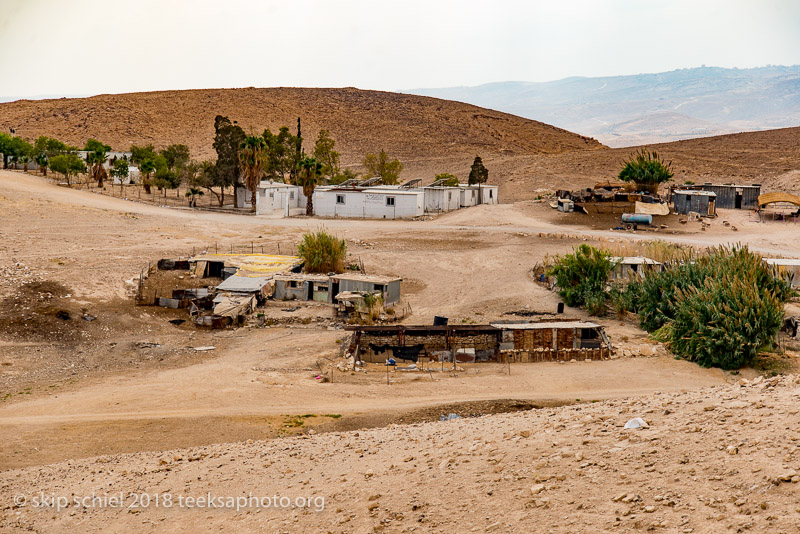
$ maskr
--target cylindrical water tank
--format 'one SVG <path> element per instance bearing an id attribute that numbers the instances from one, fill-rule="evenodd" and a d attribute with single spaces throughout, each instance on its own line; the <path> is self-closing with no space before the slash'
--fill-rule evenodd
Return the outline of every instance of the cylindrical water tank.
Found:
<path id="1" fill-rule="evenodd" d="M 622 214 L 622 223 L 646 224 L 648 225 L 652 224 L 652 215 L 648 214 Z"/>

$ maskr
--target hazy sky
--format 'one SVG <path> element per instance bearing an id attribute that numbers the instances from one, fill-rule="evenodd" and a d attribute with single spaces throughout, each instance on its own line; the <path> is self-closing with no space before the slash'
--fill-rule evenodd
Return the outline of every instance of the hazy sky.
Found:
<path id="1" fill-rule="evenodd" d="M 656 72 L 703 65 L 744 68 L 769 64 L 800 65 L 800 0 L 559 0 L 541 1 L 465 0 L 455 1 L 249 0 L 0 0 L 0 96 L 79 95 L 187 88 L 298 86 L 333 87 L 347 86 L 389 90 L 466 85 L 508 80 L 545 81 L 572 76 L 595 76 Z"/>

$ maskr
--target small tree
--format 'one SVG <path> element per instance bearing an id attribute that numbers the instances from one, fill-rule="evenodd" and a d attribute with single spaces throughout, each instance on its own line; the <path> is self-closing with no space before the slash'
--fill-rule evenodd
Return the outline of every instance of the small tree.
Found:
<path id="1" fill-rule="evenodd" d="M 27 172 L 27 164 L 34 151 L 34 146 L 20 137 L 16 136 L 12 138 L 10 143 L 11 157 L 15 164 L 19 163 L 23 164 L 23 170 Z"/>
<path id="2" fill-rule="evenodd" d="M 205 195 L 203 191 L 194 187 L 190 187 L 186 192 L 185 195 L 189 200 L 189 205 L 192 207 L 196 207 L 197 197 Z"/>
<path id="3" fill-rule="evenodd" d="M 265 129 L 262 135 L 267 144 L 268 160 L 266 171 L 267 175 L 285 182 L 294 176 L 293 169 L 297 162 L 295 158 L 297 145 L 297 137 L 291 134 L 287 126 L 281 126 L 277 134 L 273 134 L 269 129 Z"/>
<path id="4" fill-rule="evenodd" d="M 120 158 L 121 159 L 115 159 L 111 168 L 110 173 L 111 177 L 114 178 L 119 179 L 121 188 L 122 189 L 125 181 L 129 178 L 129 168 L 128 161 Z"/>
<path id="5" fill-rule="evenodd" d="M 66 144 L 56 139 L 45 136 L 39 136 L 34 143 L 33 158 L 42 171 L 43 176 L 47 176 L 47 171 L 50 158 L 54 156 L 68 152 L 71 149 Z"/>
<path id="6" fill-rule="evenodd" d="M 226 182 L 220 174 L 218 168 L 213 162 L 207 160 L 200 163 L 196 175 L 190 183 L 196 186 L 204 188 L 215 196 L 218 202 L 219 207 L 224 206 Z M 213 189 L 219 186 L 220 192 L 218 193 Z"/>
<path id="7" fill-rule="evenodd" d="M 97 181 L 99 189 L 103 187 L 103 181 L 106 177 L 106 173 L 103 167 L 107 159 L 107 155 L 112 147 L 94 139 L 88 139 L 84 149 L 87 153 L 86 162 L 90 169 L 93 179 Z"/>
<path id="8" fill-rule="evenodd" d="M 458 187 L 459 183 L 458 179 L 455 175 L 448 173 L 435 174 L 435 181 L 446 180 L 440 185 L 447 187 Z"/>
<path id="9" fill-rule="evenodd" d="M 146 194 L 151 194 L 151 189 L 152 183 L 150 180 L 151 175 L 156 169 L 156 164 L 153 158 L 147 157 L 140 162 L 139 166 L 140 172 L 142 176 L 142 185 L 144 188 Z"/>
<path id="10" fill-rule="evenodd" d="M 182 144 L 173 144 L 160 151 L 160 154 L 164 157 L 167 168 L 173 171 L 183 169 L 191 160 L 189 147 Z"/>
<path id="11" fill-rule="evenodd" d="M 478 195 L 479 203 L 483 203 L 481 187 L 481 184 L 486 183 L 488 180 L 489 172 L 485 167 L 480 156 L 476 156 L 470 170 L 468 181 L 470 185 L 478 184 Z"/>
<path id="12" fill-rule="evenodd" d="M 298 174 L 297 185 L 302 186 L 303 194 L 307 197 L 306 215 L 309 216 L 313 215 L 313 201 L 312 199 L 314 191 L 319 182 L 324 165 L 312 157 L 305 157 L 300 161 Z"/>
<path id="13" fill-rule="evenodd" d="M 591 304 L 595 315 L 601 314 L 600 300 L 604 306 L 607 296 L 605 290 L 609 275 L 615 266 L 608 253 L 585 244 L 581 244 L 573 253 L 562 257 L 548 270 L 548 275 L 555 277 L 559 295 L 568 306 L 579 306 L 587 302 Z"/>
<path id="14" fill-rule="evenodd" d="M 86 170 L 84 161 L 77 154 L 61 154 L 50 159 L 49 164 L 50 169 L 58 173 L 63 174 L 68 186 L 71 186 L 71 182 L 70 178 Z"/>
<path id="15" fill-rule="evenodd" d="M 298 247 L 298 256 L 305 261 L 305 271 L 311 273 L 340 273 L 344 271 L 346 255 L 346 241 L 329 234 L 324 228 L 314 232 L 305 233 Z"/>
<path id="16" fill-rule="evenodd" d="M 329 179 L 329 183 L 334 185 L 338 185 L 347 180 L 354 179 L 359 177 L 358 173 L 357 173 L 351 169 L 347 168 L 340 171 L 340 172 Z"/>
<path id="17" fill-rule="evenodd" d="M 322 129 L 319 134 L 315 144 L 314 153 L 314 158 L 323 165 L 321 174 L 328 177 L 329 180 L 340 173 L 340 153 L 334 150 L 335 145 L 335 141 L 330 135 L 328 130 Z"/>
<path id="18" fill-rule="evenodd" d="M 399 180 L 399 176 L 403 169 L 403 164 L 396 159 L 389 161 L 389 157 L 385 150 L 381 150 L 380 154 L 368 153 L 362 161 L 362 164 L 366 170 L 365 177 L 370 178 L 380 176 L 384 184 L 390 185 L 397 184 Z"/>
<path id="19" fill-rule="evenodd" d="M 623 162 L 623 167 L 619 174 L 620 181 L 635 183 L 638 189 L 657 193 L 659 185 L 670 180 L 674 175 L 671 170 L 671 162 L 665 162 L 655 151 L 651 152 L 643 148 L 631 155 L 631 157 Z"/>
<path id="20" fill-rule="evenodd" d="M 217 154 L 217 159 L 216 163 L 217 171 L 217 180 L 225 186 L 235 186 L 239 183 L 240 177 L 239 151 L 246 136 L 243 129 L 230 121 L 227 117 L 217 115 L 214 122 L 215 132 L 215 136 L 213 146 Z"/>
<path id="21" fill-rule="evenodd" d="M 251 196 L 251 211 L 256 213 L 257 193 L 257 189 L 267 164 L 267 145 L 264 139 L 259 136 L 247 136 L 242 142 L 239 153 L 239 162 L 242 173 L 245 180 L 245 186 L 250 190 Z"/>

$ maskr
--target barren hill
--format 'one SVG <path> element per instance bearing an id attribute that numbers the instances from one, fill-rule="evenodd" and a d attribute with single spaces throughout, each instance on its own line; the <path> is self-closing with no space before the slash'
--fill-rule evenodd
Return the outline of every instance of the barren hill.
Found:
<path id="1" fill-rule="evenodd" d="M 310 152 L 318 131 L 323 128 L 331 131 L 345 164 L 357 164 L 365 153 L 384 149 L 407 164 L 461 156 L 468 159 L 475 156 L 549 154 L 568 151 L 605 148 L 597 141 L 539 122 L 466 104 L 420 96 L 347 88 L 333 89 L 293 88 L 243 88 L 152 92 L 97 96 L 85 98 L 31 101 L 25 100 L 0 104 L 0 129 L 16 128 L 17 135 L 29 138 L 47 134 L 81 147 L 88 138 L 97 138 L 117 149 L 126 149 L 132 144 L 153 144 L 160 147 L 175 143 L 188 144 L 195 158 L 203 159 L 215 156 L 212 148 L 214 116 L 221 114 L 235 120 L 248 132 L 261 133 L 266 126 L 274 131 L 285 124 L 295 131 L 297 118 L 301 117 L 306 150 Z"/>

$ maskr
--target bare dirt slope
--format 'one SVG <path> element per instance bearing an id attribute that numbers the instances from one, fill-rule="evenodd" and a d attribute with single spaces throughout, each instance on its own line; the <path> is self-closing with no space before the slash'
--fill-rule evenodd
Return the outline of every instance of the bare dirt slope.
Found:
<path id="1" fill-rule="evenodd" d="M 432 98 L 351 88 L 331 89 L 297 88 L 242 88 L 152 92 L 97 96 L 89 98 L 22 101 L 0 104 L 0 127 L 14 127 L 18 135 L 29 138 L 47 134 L 81 147 L 89 137 L 100 139 L 119 150 L 129 148 L 131 144 L 153 144 L 160 147 L 175 143 L 187 143 L 196 159 L 213 157 L 214 118 L 218 113 L 238 122 L 246 132 L 261 133 L 267 127 L 274 131 L 285 124 L 295 131 L 297 118 L 301 116 L 306 150 L 311 150 L 318 131 L 323 128 L 330 130 L 346 165 L 359 162 L 365 153 L 384 150 L 406 162 L 451 158 L 455 156 L 552 154 L 566 151 L 604 148 L 597 141 L 539 122 L 466 104 Z"/>
<path id="2" fill-rule="evenodd" d="M 795 484 L 800 481 L 797 442 L 799 378 L 790 376 L 728 386 L 508 414 L 350 432 L 79 460 L 50 466 L 0 472 L 0 526 L 4 531 L 75 532 L 106 532 L 111 524 L 118 532 L 188 532 L 219 530 L 289 532 L 698 532 L 793 532 L 799 525 Z M 626 420 L 641 416 L 650 427 L 643 430 L 623 430 Z M 288 508 L 267 508 L 276 498 L 280 506 L 282 496 Z M 60 499 L 69 506 L 58 509 L 51 499 Z"/>

